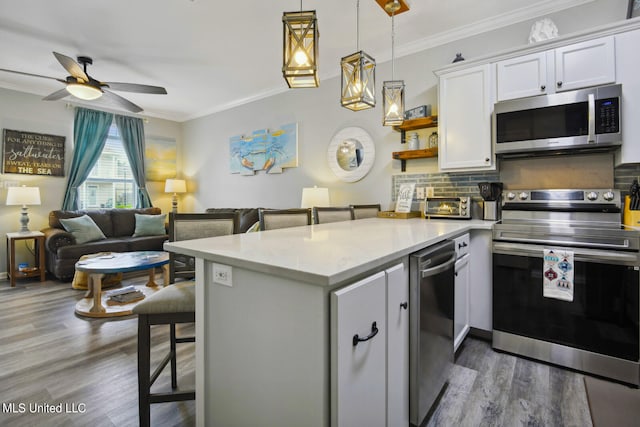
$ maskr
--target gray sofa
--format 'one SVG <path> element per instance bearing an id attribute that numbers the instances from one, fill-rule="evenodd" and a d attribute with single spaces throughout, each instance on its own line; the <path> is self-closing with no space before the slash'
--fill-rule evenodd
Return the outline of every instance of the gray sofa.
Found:
<path id="1" fill-rule="evenodd" d="M 149 215 L 161 215 L 161 209 L 154 207 L 141 209 L 109 209 L 68 211 L 56 210 L 49 213 L 49 227 L 41 230 L 45 235 L 45 254 L 47 270 L 60 280 L 68 281 L 73 278 L 75 271 L 75 264 L 82 255 L 103 252 L 124 252 L 150 250 L 159 251 L 163 250 L 163 244 L 168 238 L 168 234 L 160 235 L 133 237 L 135 229 L 135 213 Z M 59 219 L 79 217 L 85 215 L 90 216 L 104 234 L 106 239 L 77 244 L 73 235 L 65 230 Z"/>

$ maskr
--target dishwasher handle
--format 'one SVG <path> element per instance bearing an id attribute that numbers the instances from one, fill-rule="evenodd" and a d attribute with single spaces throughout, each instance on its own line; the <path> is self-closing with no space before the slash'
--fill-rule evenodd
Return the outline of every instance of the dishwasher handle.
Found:
<path id="1" fill-rule="evenodd" d="M 421 270 L 420 273 L 421 278 L 425 279 L 424 278 L 436 275 L 447 270 L 455 263 L 457 256 L 455 251 L 448 260 L 443 263 L 433 267 L 426 269 Z"/>

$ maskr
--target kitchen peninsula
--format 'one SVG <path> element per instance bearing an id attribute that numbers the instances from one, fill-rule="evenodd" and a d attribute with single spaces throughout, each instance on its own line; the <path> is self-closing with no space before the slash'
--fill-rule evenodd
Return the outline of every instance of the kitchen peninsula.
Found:
<path id="1" fill-rule="evenodd" d="M 373 218 L 185 241 L 164 243 L 166 250 L 196 257 L 196 417 L 198 426 L 328 426 L 336 422 L 337 410 L 345 410 L 332 394 L 332 355 L 331 340 L 335 325 L 331 321 L 330 294 L 336 290 L 401 264 L 406 282 L 409 254 L 438 242 L 468 232 L 475 232 L 490 236 L 491 222 L 476 220 L 469 221 L 412 219 L 402 220 Z M 386 392 L 386 383 L 379 384 Z M 377 405 L 370 401 L 372 409 Z"/>

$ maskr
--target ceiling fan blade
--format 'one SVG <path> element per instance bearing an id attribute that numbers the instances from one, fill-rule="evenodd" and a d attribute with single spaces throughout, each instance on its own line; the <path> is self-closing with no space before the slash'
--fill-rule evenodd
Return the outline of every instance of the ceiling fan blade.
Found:
<path id="1" fill-rule="evenodd" d="M 149 94 L 168 94 L 165 88 L 157 86 L 153 86 L 138 84 L 129 83 L 109 82 L 104 83 L 107 84 L 111 90 L 130 92 L 142 93 Z"/>
<path id="2" fill-rule="evenodd" d="M 143 110 L 142 108 L 128 100 L 118 95 L 103 88 L 103 96 L 108 100 L 129 111 L 136 113 L 142 112 Z"/>
<path id="3" fill-rule="evenodd" d="M 66 83 L 66 81 L 64 80 L 53 77 L 35 74 L 18 71 L 3 69 L 0 68 L 0 71 L 6 72 L 23 75 L 35 77 L 44 78 L 59 81 L 59 82 Z"/>
<path id="4" fill-rule="evenodd" d="M 65 88 L 52 93 L 49 95 L 43 98 L 43 100 L 49 101 L 58 100 L 63 98 L 69 95 L 69 93 Z"/>
<path id="5" fill-rule="evenodd" d="M 71 76 L 81 79 L 84 81 L 89 81 L 89 78 L 80 65 L 75 61 L 71 58 L 62 54 L 56 52 L 52 52 L 56 58 L 65 69 L 69 72 Z"/>

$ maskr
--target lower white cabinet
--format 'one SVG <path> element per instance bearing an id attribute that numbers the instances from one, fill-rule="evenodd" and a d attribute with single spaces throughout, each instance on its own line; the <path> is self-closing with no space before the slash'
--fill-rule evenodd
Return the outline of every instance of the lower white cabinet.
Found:
<path id="1" fill-rule="evenodd" d="M 467 252 L 462 255 L 459 255 L 455 265 L 454 318 L 454 351 L 456 351 L 468 333 L 470 328 L 469 323 L 469 294 L 470 272 L 470 256 Z M 469 235 L 465 234 L 466 242 L 458 243 L 458 239 L 456 239 L 456 246 L 459 244 L 466 244 L 468 247 Z"/>
<path id="2" fill-rule="evenodd" d="M 474 328 L 488 332 L 492 331 L 492 230 L 472 230 L 470 234 L 470 252 L 472 257 L 469 263 L 470 272 L 469 291 L 469 325 Z"/>
<path id="3" fill-rule="evenodd" d="M 335 427 L 361 426 L 376 427 L 407 426 L 409 422 L 408 393 L 408 346 L 408 273 L 402 263 L 333 292 L 331 299 L 331 425 Z"/>

